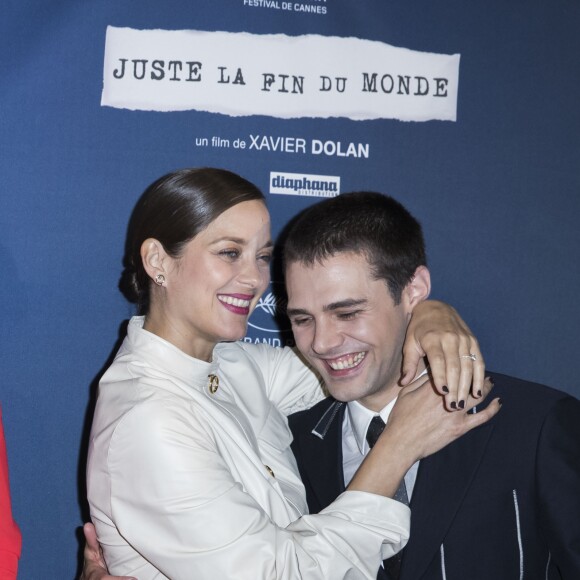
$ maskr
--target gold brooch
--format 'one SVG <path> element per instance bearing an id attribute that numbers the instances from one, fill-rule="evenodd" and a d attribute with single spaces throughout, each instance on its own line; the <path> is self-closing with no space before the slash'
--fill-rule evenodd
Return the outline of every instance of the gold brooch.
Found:
<path id="1" fill-rule="evenodd" d="M 210 394 L 215 394 L 217 391 L 219 387 L 219 379 L 217 375 L 211 374 L 209 375 L 208 376 L 209 382 L 208 386 Z"/>

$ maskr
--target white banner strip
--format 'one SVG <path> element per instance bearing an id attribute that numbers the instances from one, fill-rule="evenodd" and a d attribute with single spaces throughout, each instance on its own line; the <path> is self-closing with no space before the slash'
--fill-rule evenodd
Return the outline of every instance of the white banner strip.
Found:
<path id="1" fill-rule="evenodd" d="M 446 55 L 414 51 L 375 41 L 314 35 L 296 36 L 194 31 L 139 30 L 108 26 L 107 31 L 104 65 L 104 83 L 101 104 L 117 108 L 163 111 L 198 110 L 235 116 L 264 115 L 282 118 L 315 117 L 345 117 L 357 120 L 388 118 L 409 121 L 456 120 L 456 114 L 460 55 Z"/>

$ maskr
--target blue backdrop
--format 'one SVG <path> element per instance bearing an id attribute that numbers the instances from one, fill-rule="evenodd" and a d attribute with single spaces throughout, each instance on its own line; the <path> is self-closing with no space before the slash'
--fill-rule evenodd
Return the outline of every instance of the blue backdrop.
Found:
<path id="1" fill-rule="evenodd" d="M 84 489 L 84 454 L 96 379 L 115 346 L 120 324 L 134 312 L 118 290 L 126 226 L 134 202 L 149 183 L 170 170 L 187 166 L 223 166 L 242 174 L 268 192 L 270 171 L 341 176 L 341 190 L 369 189 L 387 192 L 405 203 L 424 224 L 435 295 L 455 305 L 478 335 L 489 368 L 580 394 L 576 379 L 580 242 L 580 4 L 574 0 L 452 0 L 404 2 L 400 0 L 302 0 L 301 5 L 321 5 L 325 14 L 260 7 L 244 0 L 215 0 L 211 2 L 103 0 L 99 2 L 7 0 L 0 22 L 0 152 L 1 176 L 0 393 L 8 445 L 14 513 L 25 536 L 19 576 L 24 579 L 75 577 L 78 549 L 75 530 L 87 516 Z M 280 119 L 259 116 L 238 118 L 193 111 L 166 113 L 121 110 L 100 106 L 106 25 L 140 28 L 353 36 L 427 52 L 461 54 L 457 122 L 352 121 L 347 119 Z M 197 146 L 196 137 L 218 136 L 232 140 L 255 134 L 369 144 L 368 159 Z M 317 198 L 268 195 L 276 233 L 297 211 Z M 275 334 L 250 328 L 252 340 L 273 340 Z"/>

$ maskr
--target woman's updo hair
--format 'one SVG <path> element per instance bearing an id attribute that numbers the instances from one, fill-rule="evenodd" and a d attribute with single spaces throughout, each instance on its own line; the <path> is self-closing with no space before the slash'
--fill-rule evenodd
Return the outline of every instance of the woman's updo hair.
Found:
<path id="1" fill-rule="evenodd" d="M 184 246 L 221 214 L 230 208 L 245 201 L 256 200 L 265 201 L 262 192 L 253 184 L 236 174 L 227 170 L 212 168 L 189 168 L 170 173 L 160 178 L 148 187 L 138 201 L 133 211 L 129 225 L 126 245 L 125 266 L 120 286 L 129 299 L 138 303 L 140 314 L 146 314 L 149 306 L 151 280 L 144 269 L 140 253 L 141 246 L 146 239 L 153 238 L 159 241 L 171 257 L 178 258 L 182 253 Z"/>

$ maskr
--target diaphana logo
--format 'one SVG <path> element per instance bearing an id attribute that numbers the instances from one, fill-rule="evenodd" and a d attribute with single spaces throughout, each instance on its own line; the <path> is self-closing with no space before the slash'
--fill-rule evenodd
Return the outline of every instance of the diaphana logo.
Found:
<path id="1" fill-rule="evenodd" d="M 275 194 L 326 197 L 333 197 L 340 194 L 340 176 L 334 176 L 290 173 L 274 172 L 270 172 L 270 193 Z"/>
<path id="2" fill-rule="evenodd" d="M 287 301 L 285 297 L 285 292 L 284 285 L 279 282 L 271 282 L 270 285 L 258 302 L 248 322 L 249 326 L 257 330 L 272 333 L 288 332 L 290 328 L 289 322 L 285 316 Z"/>

